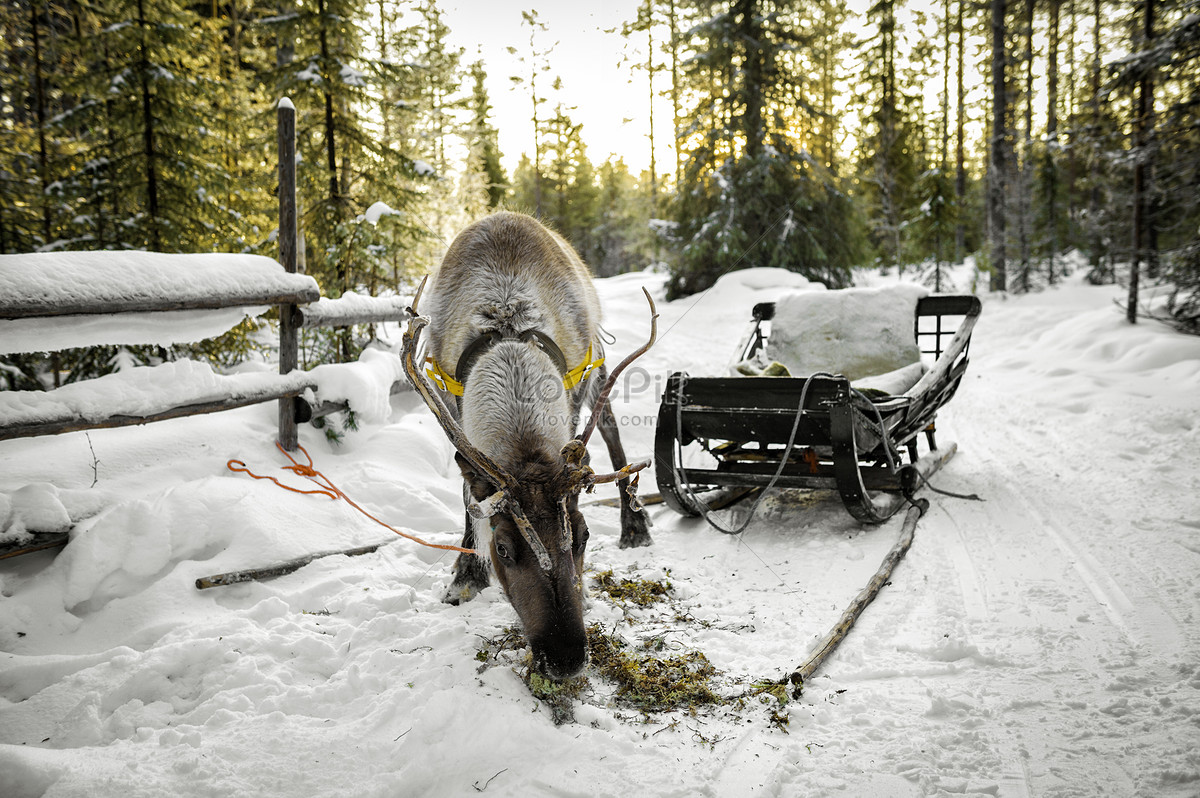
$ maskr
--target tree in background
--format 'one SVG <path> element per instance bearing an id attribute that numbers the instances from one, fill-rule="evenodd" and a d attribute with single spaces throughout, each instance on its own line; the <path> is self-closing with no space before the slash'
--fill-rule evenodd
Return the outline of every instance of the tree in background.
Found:
<path id="1" fill-rule="evenodd" d="M 1142 311 L 1139 294 L 1142 263 L 1147 279 L 1169 279 L 1171 287 L 1163 310 L 1148 308 L 1152 315 L 1162 315 L 1182 330 L 1200 334 L 1200 198 L 1196 189 L 1200 184 L 1200 118 L 1200 2 L 1171 3 L 1146 0 L 1135 5 L 1134 52 L 1112 66 L 1111 92 L 1131 99 L 1129 126 L 1129 154 L 1132 161 L 1133 224 L 1130 233 L 1130 279 L 1126 312 L 1131 323 Z M 1155 98 L 1162 97 L 1163 109 L 1156 109 Z"/>
<path id="2" fill-rule="evenodd" d="M 394 255 L 397 247 L 410 247 L 425 235 L 417 220 L 404 213 L 418 203 L 418 187 L 435 173 L 431 166 L 415 157 L 411 136 L 388 115 L 388 138 L 382 137 L 382 121 L 369 118 L 365 110 L 383 106 L 383 86 L 415 91 L 422 81 L 415 74 L 419 60 L 398 52 L 387 60 L 368 56 L 362 41 L 367 37 L 365 0 L 303 0 L 292 11 L 263 20 L 286 46 L 272 77 L 276 96 L 289 96 L 297 107 L 298 191 L 300 223 L 304 230 L 307 272 L 316 278 L 326 296 L 337 297 L 350 290 L 375 291 L 386 285 L 395 288 L 398 271 Z M 312 361 L 335 355 L 344 361 L 355 358 L 364 341 L 355 339 L 350 329 L 343 329 L 330 341 L 327 332 L 312 333 L 303 350 Z M 377 201 L 393 210 L 377 226 L 365 222 L 364 212 Z M 392 42 L 411 42 L 413 38 L 407 31 Z"/>
<path id="3" fill-rule="evenodd" d="M 553 51 L 553 45 L 547 46 L 540 43 L 548 29 L 546 24 L 541 21 L 536 10 L 521 13 L 523 24 L 529 30 L 528 49 L 523 52 L 512 46 L 507 47 L 509 54 L 518 55 L 518 60 L 526 69 L 522 75 L 509 76 L 514 89 L 524 86 L 528 89 L 532 112 L 531 118 L 533 135 L 533 170 L 532 174 L 533 202 L 529 207 L 534 215 L 540 219 L 543 213 L 541 138 L 543 123 L 541 107 L 546 101 L 544 94 L 544 75 L 551 70 L 548 60 Z M 539 76 L 543 76 L 542 83 L 543 88 L 539 89 Z"/>
<path id="4" fill-rule="evenodd" d="M 797 146 L 792 130 L 797 120 L 786 116 L 796 110 L 800 81 L 789 68 L 794 62 L 781 55 L 808 44 L 795 25 L 796 4 L 741 0 L 728 5 L 699 0 L 692 5 L 702 20 L 690 30 L 687 89 L 695 100 L 680 137 L 686 158 L 682 181 L 675 194 L 675 240 L 677 252 L 667 295 L 672 297 L 705 289 L 726 272 L 749 265 L 784 267 L 834 286 L 846 285 L 855 253 L 851 202 L 817 160 Z"/>
<path id="5" fill-rule="evenodd" d="M 988 173 L 988 213 L 990 246 L 991 290 L 1002 291 L 1007 289 L 1008 212 L 1009 150 L 1009 102 L 1007 80 L 1008 49 L 1006 44 L 1007 28 L 1007 0 L 990 0 L 992 57 L 991 64 L 991 107 Z"/>
<path id="6" fill-rule="evenodd" d="M 898 86 L 898 35 L 896 16 L 897 0 L 880 0 L 868 10 L 868 20 L 874 24 L 876 34 L 867 43 L 865 80 L 866 104 L 870 109 L 871 130 L 862 140 L 860 162 L 861 196 L 864 202 L 872 243 L 879 255 L 881 267 L 903 270 L 906 257 L 904 236 L 908 218 L 915 203 L 912 192 L 922 171 L 917 155 L 920 149 L 913 105 Z"/>
<path id="7" fill-rule="evenodd" d="M 480 175 L 486 194 L 486 208 L 496 209 L 507 194 L 508 181 L 502 166 L 497 131 L 491 121 L 492 105 L 485 85 L 486 72 L 482 61 L 475 61 L 468 70 L 472 81 L 472 92 L 467 104 L 471 115 L 465 131 L 469 155 L 472 160 L 467 169 L 468 173 Z"/>
<path id="8" fill-rule="evenodd" d="M 49 122 L 70 103 L 58 87 L 72 55 L 49 44 L 68 33 L 71 23 L 64 15 L 32 0 L 5 4 L 0 10 L 0 31 L 4 45 L 3 60 L 0 64 L 8 78 L 1 94 L 3 122 L 0 126 L 0 253 L 28 251 L 46 245 L 54 240 L 63 204 L 52 199 L 48 190 L 51 184 L 66 171 L 64 147 Z"/>

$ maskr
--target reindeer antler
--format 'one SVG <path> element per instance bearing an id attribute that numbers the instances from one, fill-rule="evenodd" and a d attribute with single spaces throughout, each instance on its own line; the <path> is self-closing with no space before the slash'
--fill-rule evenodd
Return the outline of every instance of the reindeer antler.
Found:
<path id="1" fill-rule="evenodd" d="M 467 509 L 474 517 L 486 517 L 507 509 L 520 533 L 533 552 L 543 570 L 549 572 L 553 566 L 549 554 L 511 493 L 516 480 L 493 460 L 469 442 L 465 433 L 446 407 L 433 393 L 414 362 L 414 355 L 421 331 L 429 323 L 429 319 L 418 314 L 417 307 L 428 278 L 426 274 L 409 309 L 411 317 L 402 339 L 402 361 L 405 373 L 410 383 L 426 403 L 454 447 L 472 466 L 490 478 L 500 490 L 481 502 L 473 502 Z"/>
<path id="2" fill-rule="evenodd" d="M 426 274 L 409 309 L 412 315 L 402 339 L 402 362 L 408 380 L 429 407 L 453 446 L 473 466 L 491 479 L 499 489 L 507 489 L 515 482 L 510 474 L 487 455 L 470 443 L 465 433 L 446 407 L 435 395 L 414 362 L 414 354 L 421 331 L 429 322 L 429 318 L 418 315 L 417 306 L 428 278 Z"/>
<path id="3" fill-rule="evenodd" d="M 654 303 L 647 289 L 643 286 L 643 292 L 650 306 L 651 316 L 651 331 L 648 341 L 641 347 L 630 354 L 610 373 L 593 406 L 588 423 L 579 439 L 585 446 L 597 424 L 602 410 L 618 378 L 625 368 L 651 348 L 656 340 L 658 314 Z"/>

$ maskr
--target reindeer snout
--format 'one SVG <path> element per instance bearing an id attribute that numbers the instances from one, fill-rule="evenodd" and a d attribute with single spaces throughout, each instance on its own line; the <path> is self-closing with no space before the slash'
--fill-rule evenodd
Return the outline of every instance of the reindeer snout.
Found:
<path id="1" fill-rule="evenodd" d="M 588 650 L 586 633 L 580 629 L 578 634 L 566 634 L 552 635 L 542 640 L 532 643 L 535 669 L 552 680 L 559 681 L 571 678 L 580 674 L 588 664 Z"/>

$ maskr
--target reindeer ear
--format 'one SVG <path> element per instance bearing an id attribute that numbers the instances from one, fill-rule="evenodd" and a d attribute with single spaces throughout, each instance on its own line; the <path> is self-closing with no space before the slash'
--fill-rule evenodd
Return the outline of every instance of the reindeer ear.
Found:
<path id="1" fill-rule="evenodd" d="M 498 488 L 481 475 L 462 454 L 455 452 L 455 460 L 470 489 L 472 497 L 477 501 L 481 501 L 494 493 Z"/>

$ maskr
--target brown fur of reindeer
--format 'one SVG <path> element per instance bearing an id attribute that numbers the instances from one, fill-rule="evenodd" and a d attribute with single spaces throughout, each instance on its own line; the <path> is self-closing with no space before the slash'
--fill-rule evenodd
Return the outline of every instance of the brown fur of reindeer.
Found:
<path id="1" fill-rule="evenodd" d="M 578 507 L 579 493 L 601 483 L 617 481 L 622 497 L 620 546 L 650 545 L 649 518 L 633 501 L 631 478 L 649 462 L 627 463 L 608 397 L 621 371 L 655 342 L 657 313 L 647 292 L 652 317 L 650 340 L 607 376 L 599 332 L 600 308 L 590 273 L 569 244 L 529 216 L 501 211 L 470 226 L 451 243 L 422 309 L 429 317 L 417 316 L 420 291 L 402 345 L 406 374 L 452 442 L 465 482 L 466 521 L 463 545 L 480 553 L 459 555 L 445 600 L 455 604 L 473 597 L 489 583 L 489 571 L 494 572 L 522 622 L 538 670 L 556 680 L 576 675 L 587 662 L 587 645 L 582 612 L 582 569 L 589 529 Z M 590 467 L 585 444 L 597 427 L 605 441 L 615 473 L 595 474 Z M 427 370 L 432 382 L 420 374 L 415 358 L 420 333 L 427 326 Z M 575 436 L 583 407 L 592 408 L 585 434 Z"/>

